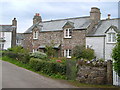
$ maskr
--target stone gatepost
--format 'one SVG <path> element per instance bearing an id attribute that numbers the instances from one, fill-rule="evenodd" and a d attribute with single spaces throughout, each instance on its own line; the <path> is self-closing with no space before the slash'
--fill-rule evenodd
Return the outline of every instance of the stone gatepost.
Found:
<path id="1" fill-rule="evenodd" d="M 107 84 L 112 85 L 113 83 L 113 69 L 112 62 L 113 61 L 109 60 L 107 62 Z"/>

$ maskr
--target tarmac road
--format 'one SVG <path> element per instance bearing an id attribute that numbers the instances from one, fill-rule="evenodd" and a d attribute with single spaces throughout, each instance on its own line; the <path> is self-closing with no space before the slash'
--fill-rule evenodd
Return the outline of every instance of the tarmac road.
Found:
<path id="1" fill-rule="evenodd" d="M 45 77 L 41 75 L 35 73 L 31 71 L 24 69 L 20 67 L 18 67 L 10 63 L 4 61 L 0 61 L 2 62 L 2 88 L 75 88 L 74 86 L 70 85 L 67 83 L 61 82 L 58 80 L 54 80 L 50 78 Z"/>

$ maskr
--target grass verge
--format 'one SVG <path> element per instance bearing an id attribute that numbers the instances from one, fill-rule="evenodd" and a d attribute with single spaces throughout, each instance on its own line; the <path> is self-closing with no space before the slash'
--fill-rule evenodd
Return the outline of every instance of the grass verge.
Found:
<path id="1" fill-rule="evenodd" d="M 54 79 L 68 83 L 77 87 L 78 87 L 82 88 L 80 87 L 85 88 L 118 88 L 118 87 L 111 85 L 95 85 L 87 84 L 79 83 L 78 81 L 72 80 L 68 80 L 62 79 L 61 75 L 57 74 L 59 75 L 56 74 L 55 76 L 55 74 L 50 76 L 41 72 L 37 72 L 30 67 L 29 64 L 24 64 L 19 61 L 12 59 L 6 56 L 5 56 L 1 58 L 0 57 L 1 60 L 9 62 L 18 66 L 29 70 L 44 76 L 50 78 Z"/>

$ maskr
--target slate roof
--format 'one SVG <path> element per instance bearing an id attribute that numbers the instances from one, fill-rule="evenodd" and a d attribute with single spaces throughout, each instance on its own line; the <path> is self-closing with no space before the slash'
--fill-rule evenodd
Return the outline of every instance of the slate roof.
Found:
<path id="1" fill-rule="evenodd" d="M 16 39 L 20 40 L 24 39 L 24 34 L 22 33 L 17 33 L 16 35 Z"/>
<path id="2" fill-rule="evenodd" d="M 68 21 L 74 24 L 74 29 L 85 29 L 91 24 L 91 20 L 89 16 L 85 16 L 87 17 L 78 17 L 74 18 L 60 19 L 56 20 L 44 21 L 42 23 L 38 23 L 34 25 L 32 25 L 29 29 L 24 32 L 25 33 L 32 33 L 32 29 L 36 26 L 42 31 L 44 32 L 45 31 L 55 31 L 64 30 L 62 29 L 63 27 Z"/>
<path id="3" fill-rule="evenodd" d="M 11 32 L 12 30 L 12 25 L 0 25 L 0 31 L 7 32 Z"/>
<path id="4" fill-rule="evenodd" d="M 91 32 L 86 36 L 104 36 L 106 31 L 111 27 L 112 27 L 116 30 L 114 31 L 120 32 L 120 18 L 115 18 L 117 19 L 111 19 L 101 20 L 97 26 L 95 26 L 95 29 L 94 27 L 93 32 Z M 119 25 L 118 26 L 118 24 L 119 24 Z"/>

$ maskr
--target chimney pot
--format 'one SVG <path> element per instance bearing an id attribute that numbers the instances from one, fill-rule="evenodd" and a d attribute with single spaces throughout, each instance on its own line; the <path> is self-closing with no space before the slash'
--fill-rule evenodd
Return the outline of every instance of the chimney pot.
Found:
<path id="1" fill-rule="evenodd" d="M 108 14 L 108 19 L 110 19 L 111 14 Z"/>

